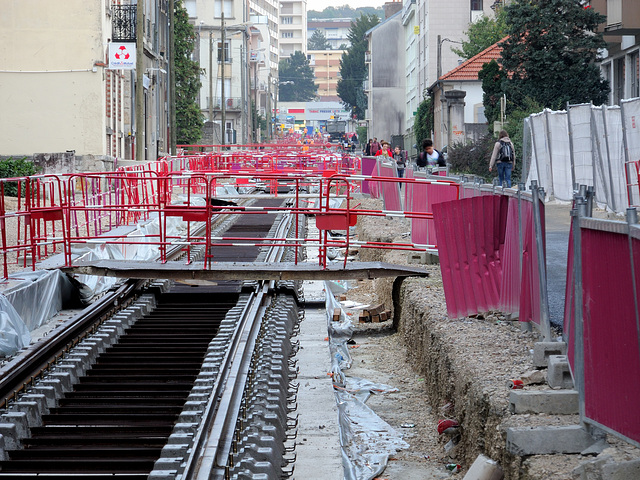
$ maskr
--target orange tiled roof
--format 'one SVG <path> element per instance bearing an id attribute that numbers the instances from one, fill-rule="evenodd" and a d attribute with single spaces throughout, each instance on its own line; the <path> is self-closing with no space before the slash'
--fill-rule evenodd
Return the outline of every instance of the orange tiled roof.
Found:
<path id="1" fill-rule="evenodd" d="M 492 60 L 498 60 L 501 56 L 502 48 L 497 45 L 504 40 L 504 39 L 492 45 L 461 64 L 452 70 L 440 77 L 440 80 L 457 81 L 465 80 L 470 81 L 478 81 L 478 74 L 485 63 L 488 63 Z"/>

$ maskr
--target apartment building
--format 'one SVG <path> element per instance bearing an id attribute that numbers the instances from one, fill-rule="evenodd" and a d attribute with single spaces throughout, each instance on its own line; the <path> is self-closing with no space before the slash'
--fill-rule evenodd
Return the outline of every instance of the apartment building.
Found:
<path id="1" fill-rule="evenodd" d="M 279 55 L 280 59 L 287 58 L 296 51 L 300 51 L 306 54 L 307 48 L 307 4 L 306 0 L 280 0 L 279 39 L 278 38 Z"/>
<path id="2" fill-rule="evenodd" d="M 633 0 L 591 0 L 588 5 L 607 17 L 606 23 L 600 26 L 608 45 L 601 62 L 601 73 L 610 83 L 609 105 L 618 105 L 622 99 L 640 97 L 640 2 Z"/>
<path id="3" fill-rule="evenodd" d="M 326 38 L 329 45 L 330 49 L 335 50 L 339 49 L 343 46 L 350 47 L 351 43 L 348 36 L 351 26 L 352 19 L 348 18 L 336 18 L 332 19 L 313 19 L 308 21 L 307 26 L 307 35 L 309 39 L 316 30 L 320 30 Z"/>
<path id="4" fill-rule="evenodd" d="M 340 101 L 337 92 L 337 84 L 340 77 L 340 61 L 344 51 L 342 50 L 309 50 L 307 53 L 310 65 L 314 72 L 315 78 L 315 83 L 318 87 L 317 93 L 319 97 L 319 101 L 328 102 L 335 102 Z"/>
<path id="5" fill-rule="evenodd" d="M 79 0 L 69 0 L 62 3 L 39 0 L 28 2 L 10 0 L 3 2 L 0 18 L 0 91 L 4 93 L 0 118 L 0 154 L 17 156 L 41 153 L 75 152 L 77 170 L 109 170 L 118 159 L 133 159 L 135 142 L 143 142 L 143 159 L 155 159 L 168 151 L 169 114 L 168 109 L 168 1 L 145 2 L 143 81 L 143 124 L 135 124 L 135 64 L 130 63 L 109 66 L 115 55 L 135 59 L 135 3 L 116 1 L 87 2 Z"/>

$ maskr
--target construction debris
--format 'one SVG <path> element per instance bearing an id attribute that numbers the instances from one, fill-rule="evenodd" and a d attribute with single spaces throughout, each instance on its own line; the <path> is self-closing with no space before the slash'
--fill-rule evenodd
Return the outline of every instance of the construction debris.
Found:
<path id="1" fill-rule="evenodd" d="M 391 319 L 391 311 L 385 308 L 384 304 L 379 304 L 378 306 L 372 307 L 363 310 L 359 317 L 359 323 L 377 323 L 384 322 Z"/>

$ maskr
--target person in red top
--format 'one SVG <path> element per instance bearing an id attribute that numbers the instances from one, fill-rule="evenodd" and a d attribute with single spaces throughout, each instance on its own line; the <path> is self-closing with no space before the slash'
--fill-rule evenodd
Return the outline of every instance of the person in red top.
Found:
<path id="1" fill-rule="evenodd" d="M 390 157 L 393 157 L 393 153 L 390 148 L 390 144 L 384 140 L 382 140 L 381 145 L 381 149 L 379 150 L 374 154 L 377 156 L 382 155 Z"/>

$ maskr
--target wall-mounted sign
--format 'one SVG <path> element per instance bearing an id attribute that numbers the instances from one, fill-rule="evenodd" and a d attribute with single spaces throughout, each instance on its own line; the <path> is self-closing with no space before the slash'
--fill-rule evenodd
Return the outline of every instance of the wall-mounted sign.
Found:
<path id="1" fill-rule="evenodd" d="M 132 42 L 111 42 L 109 45 L 109 69 L 135 69 L 136 61 L 136 44 Z"/>

